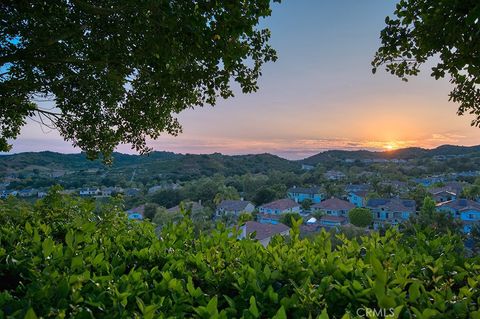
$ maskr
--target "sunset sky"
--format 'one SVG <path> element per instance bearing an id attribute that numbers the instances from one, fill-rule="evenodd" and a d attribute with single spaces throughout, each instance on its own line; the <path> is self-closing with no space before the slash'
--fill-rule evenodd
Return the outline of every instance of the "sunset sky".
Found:
<path id="1" fill-rule="evenodd" d="M 430 77 L 428 66 L 420 76 L 406 83 L 382 71 L 372 74 L 370 63 L 379 44 L 379 34 L 384 25 L 385 16 L 392 15 L 396 1 L 390 0 L 285 0 L 280 4 L 273 4 L 273 14 L 261 24 L 271 29 L 272 33 L 271 45 L 278 51 L 279 61 L 265 65 L 262 77 L 259 82 L 260 90 L 256 93 L 248 95 L 237 94 L 235 98 L 218 103 L 215 107 L 206 107 L 183 112 L 178 116 L 185 132 L 177 137 L 165 136 L 149 144 L 156 150 L 164 150 L 184 153 L 207 153 L 220 152 L 225 154 L 272 153 L 291 159 L 300 159 L 327 149 L 381 149 L 417 146 L 429 148 L 444 144 L 469 145 L 480 144 L 480 129 L 470 127 L 470 116 L 456 116 L 457 105 L 447 101 L 451 87 L 447 79 L 436 81 Z M 13 144 L 13 152 L 49 150 L 63 152 L 79 152 L 55 132 L 43 132 L 37 123 L 30 122 L 22 131 L 21 135 Z M 122 152 L 133 152 L 125 145 L 117 149 Z"/>

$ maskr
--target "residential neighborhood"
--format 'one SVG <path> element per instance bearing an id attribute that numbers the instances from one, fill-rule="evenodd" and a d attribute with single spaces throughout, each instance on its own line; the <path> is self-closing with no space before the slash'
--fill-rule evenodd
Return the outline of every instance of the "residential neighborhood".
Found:
<path id="1" fill-rule="evenodd" d="M 289 222 L 290 218 L 303 218 L 302 232 L 308 234 L 318 232 L 322 229 L 341 231 L 344 227 L 352 226 L 349 214 L 354 208 L 367 209 L 373 221 L 366 228 L 380 230 L 390 227 L 399 227 L 407 222 L 414 221 L 419 215 L 425 198 L 430 197 L 435 203 L 437 212 L 447 213 L 461 225 L 461 231 L 467 234 L 480 222 L 478 208 L 480 204 L 480 170 L 475 169 L 480 163 L 480 156 L 475 152 L 457 157 L 450 155 L 421 158 L 397 158 L 353 159 L 347 151 L 345 158 L 328 157 L 324 160 L 314 163 L 310 161 L 298 163 L 281 159 L 284 168 L 271 171 L 271 166 L 255 163 L 246 172 L 221 175 L 201 175 L 193 177 L 178 175 L 173 178 L 165 173 L 153 173 L 136 163 L 130 171 L 126 168 L 115 174 L 97 167 L 78 171 L 57 167 L 44 171 L 37 168 L 22 171 L 10 170 L 0 178 L 0 199 L 15 197 L 33 202 L 47 196 L 49 187 L 58 182 L 67 184 L 61 193 L 81 197 L 87 200 L 102 202 L 117 197 L 123 200 L 128 218 L 134 220 L 154 220 L 158 223 L 170 221 L 169 215 L 180 217 L 187 209 L 204 225 L 222 222 L 230 226 L 250 220 L 261 224 L 278 225 Z M 208 157 L 196 156 L 188 158 L 191 163 Z M 89 182 L 82 186 L 76 181 L 83 177 Z M 48 179 L 50 184 L 39 184 L 36 179 Z M 154 218 L 159 211 L 164 215 Z M 212 159 L 217 160 L 219 155 L 213 155 Z M 221 155 L 226 161 L 232 158 Z M 253 169 L 258 171 L 254 174 L 249 172 Z M 228 169 L 236 167 L 231 163 Z M 129 176 L 126 182 L 123 176 Z"/>

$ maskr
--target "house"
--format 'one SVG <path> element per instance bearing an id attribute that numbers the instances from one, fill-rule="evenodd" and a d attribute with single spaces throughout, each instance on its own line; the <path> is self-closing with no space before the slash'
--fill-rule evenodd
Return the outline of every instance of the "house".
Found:
<path id="1" fill-rule="evenodd" d="M 343 172 L 332 170 L 328 171 L 323 175 L 329 180 L 340 180 L 346 178 L 346 176 Z"/>
<path id="2" fill-rule="evenodd" d="M 323 196 L 320 191 L 320 187 L 315 187 L 303 188 L 295 186 L 287 190 L 287 197 L 293 200 L 297 203 L 300 203 L 307 199 L 309 199 L 314 203 L 318 203 L 322 201 L 323 197 Z"/>
<path id="3" fill-rule="evenodd" d="M 10 196 L 16 196 L 18 195 L 18 191 L 16 190 L 5 190 L 1 192 L 0 193 L 0 198 L 5 199 L 9 197 Z"/>
<path id="4" fill-rule="evenodd" d="M 457 195 L 455 192 L 449 191 L 443 188 L 439 189 L 438 188 L 434 189 L 428 191 L 432 196 L 433 200 L 437 203 L 440 203 L 455 200 L 457 199 Z"/>
<path id="5" fill-rule="evenodd" d="M 124 190 L 124 192 L 125 196 L 130 197 L 134 197 L 140 195 L 140 190 L 137 188 L 128 188 Z"/>
<path id="6" fill-rule="evenodd" d="M 264 214 L 268 214 L 279 215 L 286 213 L 300 213 L 300 205 L 291 199 L 281 199 L 263 205 L 259 207 L 259 212 Z"/>
<path id="7" fill-rule="evenodd" d="M 128 216 L 128 219 L 133 220 L 143 220 L 144 218 L 145 205 L 142 205 L 131 209 L 126 212 Z"/>
<path id="8" fill-rule="evenodd" d="M 38 191 L 34 189 L 24 189 L 19 191 L 18 194 L 19 197 L 32 197 L 37 195 Z"/>
<path id="9" fill-rule="evenodd" d="M 416 205 L 414 200 L 407 199 L 391 198 L 388 199 L 382 198 L 380 199 L 372 199 L 368 200 L 366 207 L 372 211 L 373 219 L 373 223 L 374 229 L 380 228 L 386 225 L 397 225 L 402 222 L 407 221 L 410 217 L 415 215 L 416 211 Z"/>
<path id="10" fill-rule="evenodd" d="M 363 190 L 365 191 L 353 191 L 348 193 L 348 201 L 357 207 L 365 207 L 367 202 L 367 199 L 368 191 Z"/>
<path id="11" fill-rule="evenodd" d="M 331 198 L 319 203 L 312 206 L 312 210 L 317 211 L 324 211 L 327 216 L 331 216 L 342 217 L 348 218 L 348 213 L 351 209 L 355 208 L 355 205 L 347 201 L 336 198 Z"/>
<path id="12" fill-rule="evenodd" d="M 391 163 L 402 164 L 407 163 L 407 160 L 403 159 L 391 159 L 390 161 Z"/>
<path id="13" fill-rule="evenodd" d="M 444 187 L 450 188 L 448 189 L 453 192 L 454 192 L 459 196 L 463 190 L 464 188 L 464 183 L 463 183 L 456 181 L 449 181 L 444 183 Z"/>
<path id="14" fill-rule="evenodd" d="M 369 191 L 371 187 L 367 184 L 350 184 L 345 187 L 345 191 L 347 194 L 351 192 L 365 191 Z"/>
<path id="15" fill-rule="evenodd" d="M 252 221 L 247 221 L 244 225 L 240 226 L 240 233 L 237 239 L 249 238 L 249 235 L 253 233 L 255 234 L 255 239 L 258 240 L 265 248 L 269 243 L 273 236 L 277 235 L 284 236 L 289 236 L 290 227 L 280 223 L 276 224 L 263 224 L 258 222 Z"/>
<path id="16" fill-rule="evenodd" d="M 437 183 L 445 182 L 445 178 L 440 176 L 436 176 L 432 177 L 422 178 L 417 178 L 413 180 L 415 183 L 423 185 L 425 187 L 429 187 Z"/>
<path id="17" fill-rule="evenodd" d="M 96 196 L 101 194 L 101 192 L 99 188 L 83 188 L 79 190 L 79 195 L 84 197 L 89 196 Z"/>
<path id="18" fill-rule="evenodd" d="M 109 197 L 113 195 L 122 193 L 123 191 L 123 189 L 119 187 L 106 187 L 101 190 L 101 195 L 105 197 Z"/>
<path id="19" fill-rule="evenodd" d="M 309 171 L 314 169 L 315 167 L 311 165 L 303 164 L 302 164 L 301 168 L 302 170 L 306 170 Z"/>
<path id="20" fill-rule="evenodd" d="M 456 173 L 456 178 L 463 177 L 475 177 L 479 176 L 480 172 L 478 171 L 466 171 L 462 172 Z"/>
<path id="21" fill-rule="evenodd" d="M 46 197 L 48 193 L 43 191 L 39 191 L 37 194 L 38 199 L 39 198 L 43 198 Z"/>
<path id="22" fill-rule="evenodd" d="M 246 201 L 242 199 L 243 200 L 223 200 L 217 207 L 216 212 L 216 216 L 218 217 L 226 215 L 235 216 L 239 216 L 240 214 L 244 212 L 251 213 L 255 210 L 255 208 L 254 204 L 249 201 Z"/>
<path id="23" fill-rule="evenodd" d="M 471 230 L 473 225 L 480 223 L 480 203 L 471 200 L 465 199 L 457 199 L 437 204 L 436 211 L 441 212 L 450 213 L 454 219 L 460 220 L 463 225 L 463 231 L 468 234 Z"/>
<path id="24" fill-rule="evenodd" d="M 67 173 L 64 171 L 58 170 L 60 171 L 53 171 L 50 173 L 50 177 L 54 178 L 58 178 L 63 176 Z"/>
<path id="25" fill-rule="evenodd" d="M 309 223 L 300 225 L 300 236 L 303 237 L 312 235 L 316 233 L 320 230 L 321 226 L 318 221 L 315 223 Z"/>
<path id="26" fill-rule="evenodd" d="M 193 214 L 197 213 L 203 210 L 204 210 L 204 208 L 200 200 L 199 202 L 185 201 L 176 206 L 167 209 L 167 212 L 172 213 L 178 213 L 182 212 L 182 208 L 185 211 L 189 211 Z"/>
<path id="27" fill-rule="evenodd" d="M 325 227 L 328 228 L 335 227 L 339 227 L 348 224 L 348 219 L 344 216 L 325 215 L 321 217 L 320 221 L 320 225 Z"/>
<path id="28" fill-rule="evenodd" d="M 262 223 L 278 224 L 281 218 L 281 214 L 292 213 L 300 213 L 300 205 L 291 199 L 280 199 L 263 205 L 259 207 L 259 213 L 257 216 L 258 221 Z"/>
<path id="29" fill-rule="evenodd" d="M 450 181 L 452 182 L 447 182 L 441 187 L 437 187 L 429 189 L 428 191 L 432 196 L 436 203 L 440 203 L 457 199 L 460 195 L 463 189 L 463 184 L 459 183 L 460 182 Z"/>
<path id="30" fill-rule="evenodd" d="M 60 193 L 60 194 L 65 195 L 72 195 L 76 193 L 76 190 L 72 189 L 63 189 L 65 190 L 61 190 Z"/>

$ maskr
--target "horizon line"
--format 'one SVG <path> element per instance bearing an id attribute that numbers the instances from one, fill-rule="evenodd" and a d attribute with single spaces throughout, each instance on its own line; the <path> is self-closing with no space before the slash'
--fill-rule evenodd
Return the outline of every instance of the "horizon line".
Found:
<path id="1" fill-rule="evenodd" d="M 115 151 L 111 154 L 117 154 L 135 156 L 148 156 L 153 153 L 171 153 L 177 155 L 213 155 L 218 154 L 224 156 L 232 156 L 230 157 L 239 156 L 266 155 L 274 156 L 291 161 L 301 161 L 320 154 L 333 151 L 354 152 L 360 152 L 364 151 L 374 153 L 395 153 L 402 150 L 411 149 L 434 150 L 445 146 L 470 148 L 480 146 L 480 144 L 470 145 L 443 144 L 438 146 L 430 148 L 417 146 L 411 146 L 393 149 L 365 148 L 351 149 L 353 148 L 331 148 L 320 150 L 314 154 L 300 159 L 292 160 L 279 155 L 268 152 L 249 153 L 227 154 L 221 152 L 205 153 L 201 153 L 177 152 L 165 150 L 152 150 L 151 152 L 143 154 L 133 153 L 127 153 L 119 151 Z M 46 150 L 40 151 L 9 152 L 0 152 L 0 156 L 10 156 L 31 153 L 46 153 L 46 152 L 65 155 L 78 155 L 86 153 L 85 151 L 73 152 L 65 152 Z"/>

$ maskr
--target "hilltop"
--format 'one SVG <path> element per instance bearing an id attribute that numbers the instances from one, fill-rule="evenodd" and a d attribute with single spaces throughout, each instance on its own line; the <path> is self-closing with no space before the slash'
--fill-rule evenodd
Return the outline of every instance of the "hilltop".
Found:
<path id="1" fill-rule="evenodd" d="M 263 154 L 230 156 L 217 153 L 207 155 L 183 154 L 177 154 L 169 152 L 153 152 L 147 155 L 131 155 L 119 153 L 113 153 L 113 165 L 109 166 L 104 165 L 100 160 L 89 161 L 84 153 L 74 154 L 64 154 L 46 151 L 48 152 L 31 152 L 0 156 L 0 176 L 14 173 L 27 175 L 32 172 L 62 176 L 77 173 L 83 176 L 90 174 L 101 174 L 105 172 L 112 174 L 129 176 L 135 173 L 137 177 L 148 176 L 161 176 L 165 179 L 178 180 L 189 180 L 205 176 L 211 176 L 218 173 L 228 176 L 250 173 L 264 173 L 270 170 L 291 171 L 300 169 L 299 163 L 287 160 L 271 154 Z"/>
<path id="2" fill-rule="evenodd" d="M 406 160 L 410 159 L 427 158 L 437 156 L 455 156 L 478 153 L 480 152 L 480 145 L 474 146 L 465 146 L 443 145 L 433 149 L 428 149 L 416 147 L 412 147 L 388 151 L 373 151 L 361 150 L 357 151 L 337 150 L 333 150 L 322 152 L 302 160 L 300 162 L 311 165 L 315 165 L 323 161 L 340 160 L 363 160 L 386 159 L 402 159 Z"/>
<path id="3" fill-rule="evenodd" d="M 409 159 L 430 158 L 436 156 L 459 156 L 480 153 L 480 145 L 474 146 L 465 146 L 443 145 L 433 149 L 428 149 L 413 147 L 389 151 L 376 151 L 360 150 L 356 151 L 342 150 L 333 150 L 325 151 L 299 161 L 291 161 L 269 153 L 245 155 L 224 155 L 219 153 L 209 154 L 179 154 L 171 152 L 156 151 L 146 155 L 133 155 L 118 153 L 113 154 L 113 166 L 106 166 L 99 160 L 89 161 L 84 153 L 70 154 L 57 153 L 48 151 L 40 152 L 29 152 L 0 156 L 0 173 L 7 174 L 13 172 L 17 172 L 37 170 L 48 172 L 90 171 L 105 170 L 121 172 L 134 170 L 145 171 L 152 175 L 160 174 L 172 178 L 189 179 L 201 176 L 210 176 L 216 173 L 227 175 L 232 175 L 250 173 L 262 173 L 270 170 L 291 171 L 299 170 L 301 164 L 317 165 L 323 161 L 391 159 Z"/>

